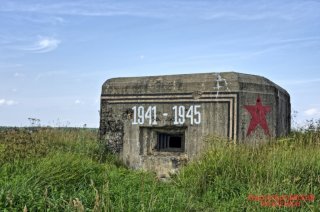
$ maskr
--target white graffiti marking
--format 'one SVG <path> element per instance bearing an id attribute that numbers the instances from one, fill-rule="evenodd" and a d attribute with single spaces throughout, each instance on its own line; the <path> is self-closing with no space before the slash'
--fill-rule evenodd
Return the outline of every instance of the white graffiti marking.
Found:
<path id="1" fill-rule="evenodd" d="M 221 76 L 218 72 L 216 75 L 215 73 L 216 80 L 214 82 L 216 86 L 212 88 L 215 89 L 217 91 L 216 95 L 216 99 L 218 96 L 221 88 L 222 89 L 227 90 L 229 92 L 230 90 L 228 86 L 228 83 L 226 79 L 221 77 Z"/>

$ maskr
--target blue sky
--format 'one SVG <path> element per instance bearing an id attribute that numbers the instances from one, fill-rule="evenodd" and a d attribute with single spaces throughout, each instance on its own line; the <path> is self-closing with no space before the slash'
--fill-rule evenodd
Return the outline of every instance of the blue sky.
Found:
<path id="1" fill-rule="evenodd" d="M 299 111 L 296 120 L 300 123 L 307 119 L 320 117 L 320 0 L 263 0 L 247 1 L 181 0 L 148 1 L 94 0 L 1 0 L 0 9 L 0 126 L 23 126 L 29 124 L 28 118 L 39 118 L 42 125 L 63 126 L 82 126 L 99 127 L 99 98 L 103 82 L 111 77 L 234 71 L 265 76 L 283 87 L 292 95 L 292 110 Z"/>

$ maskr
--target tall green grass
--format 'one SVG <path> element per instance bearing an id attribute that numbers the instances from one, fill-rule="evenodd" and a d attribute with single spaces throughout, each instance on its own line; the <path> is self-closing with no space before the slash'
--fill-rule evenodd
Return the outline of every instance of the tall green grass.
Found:
<path id="1" fill-rule="evenodd" d="M 254 146 L 229 144 L 218 139 L 207 139 L 211 146 L 210 150 L 205 153 L 200 160 L 194 162 L 185 167 L 176 178 L 177 184 L 186 189 L 186 191 L 197 196 L 197 200 L 206 208 L 222 210 L 240 209 L 244 210 L 249 209 L 264 209 L 258 204 L 247 200 L 249 194 L 256 195 L 279 195 L 302 194 L 314 194 L 316 197 L 316 201 L 303 203 L 302 209 L 311 210 L 316 208 L 320 208 L 319 202 L 320 194 L 320 134 L 310 133 L 303 134 L 299 133 L 293 133 L 291 137 L 280 139 L 276 141 L 271 141 L 258 147 Z"/>
<path id="2" fill-rule="evenodd" d="M 314 202 L 302 202 L 298 210 L 309 211 L 320 209 L 320 131 L 294 132 L 290 136 L 273 141 L 269 141 L 260 146 L 234 145 L 218 138 L 209 137 L 206 141 L 210 147 L 198 160 L 194 160 L 180 170 L 179 174 L 173 176 L 169 182 L 160 182 L 153 173 L 127 169 L 115 156 L 101 152 L 97 140 L 97 131 L 89 129 L 45 128 L 37 128 L 19 129 L 12 129 L 0 130 L 0 209 L 6 211 L 24 210 L 35 211 L 204 211 L 255 211 L 275 209 L 288 210 L 292 209 L 283 207 L 279 208 L 261 207 L 259 202 L 248 201 L 248 195 L 266 195 L 314 194 L 316 198 Z"/>

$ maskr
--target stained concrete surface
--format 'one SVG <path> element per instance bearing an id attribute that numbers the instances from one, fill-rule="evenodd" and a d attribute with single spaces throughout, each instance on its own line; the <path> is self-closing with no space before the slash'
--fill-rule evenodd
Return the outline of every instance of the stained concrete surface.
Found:
<path id="1" fill-rule="evenodd" d="M 203 140 L 208 136 L 216 136 L 224 138 L 229 142 L 260 143 L 270 138 L 286 135 L 290 132 L 291 111 L 290 98 L 289 94 L 282 88 L 264 77 L 233 72 L 226 72 L 222 73 L 213 73 L 174 75 L 142 77 L 118 78 L 109 79 L 102 86 L 100 118 L 100 141 L 107 150 L 116 153 L 129 167 L 154 171 L 160 176 L 166 177 L 171 173 L 175 173 L 180 166 L 196 158 L 203 152 L 207 145 Z M 165 136 L 166 141 L 161 141 L 161 136 Z M 159 143 L 165 146 L 159 149 Z M 180 148 L 173 148 L 177 144 Z"/>

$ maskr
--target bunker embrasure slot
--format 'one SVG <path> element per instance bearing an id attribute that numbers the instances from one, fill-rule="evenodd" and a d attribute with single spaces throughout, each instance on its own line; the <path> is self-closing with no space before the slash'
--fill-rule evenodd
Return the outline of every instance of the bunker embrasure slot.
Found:
<path id="1" fill-rule="evenodd" d="M 184 150 L 184 135 L 180 133 L 179 134 L 163 133 L 158 132 L 157 139 L 157 150 L 159 151 L 178 152 L 183 152 Z"/>

